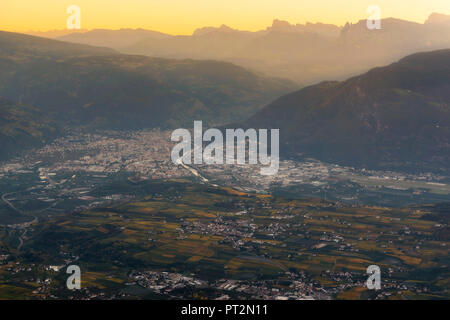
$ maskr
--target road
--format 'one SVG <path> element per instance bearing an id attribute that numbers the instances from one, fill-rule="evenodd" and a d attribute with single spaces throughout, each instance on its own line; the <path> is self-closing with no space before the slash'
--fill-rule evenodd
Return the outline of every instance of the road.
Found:
<path id="1" fill-rule="evenodd" d="M 20 213 L 20 214 L 24 214 L 26 215 L 25 213 L 18 209 L 7 199 L 6 198 L 7 194 L 8 195 L 12 193 L 6 193 L 1 196 L 1 199 L 9 206 L 14 210 Z"/>
<path id="2" fill-rule="evenodd" d="M 20 250 L 23 245 L 24 241 L 24 238 L 27 232 L 26 228 L 35 223 L 38 222 L 38 218 L 36 216 L 32 215 L 31 217 L 33 218 L 31 221 L 19 224 L 9 225 L 7 226 L 14 228 L 20 229 L 24 229 L 23 233 L 22 234 L 18 236 L 19 244 L 17 248 L 18 252 Z M 12 193 L 6 193 L 1 196 L 1 198 L 7 205 L 20 214 L 27 216 L 29 216 L 28 214 L 17 208 L 5 197 L 10 194 Z"/>

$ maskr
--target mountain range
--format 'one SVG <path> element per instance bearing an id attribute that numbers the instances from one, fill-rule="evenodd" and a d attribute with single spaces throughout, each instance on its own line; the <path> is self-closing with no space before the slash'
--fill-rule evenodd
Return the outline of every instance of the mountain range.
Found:
<path id="1" fill-rule="evenodd" d="M 274 20 L 272 26 L 256 32 L 237 30 L 224 25 L 220 27 L 206 27 L 198 29 L 190 36 L 175 36 L 143 29 L 100 30 L 72 33 L 59 37 L 60 40 L 109 47 L 124 53 L 145 55 L 155 57 L 186 59 L 211 59 L 231 62 L 267 75 L 286 78 L 296 81 L 301 87 L 325 80 L 342 80 L 369 70 L 374 67 L 386 65 L 415 52 L 443 49 L 450 47 L 450 16 L 433 12 L 424 24 L 397 19 L 389 18 L 381 20 L 381 30 L 369 30 L 365 19 L 354 24 L 348 23 L 343 27 L 330 24 L 315 23 L 291 24 L 285 21 Z"/>

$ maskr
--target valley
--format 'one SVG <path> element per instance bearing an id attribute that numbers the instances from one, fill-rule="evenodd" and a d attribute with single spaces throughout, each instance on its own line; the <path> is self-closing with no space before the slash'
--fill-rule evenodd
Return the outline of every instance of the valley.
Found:
<path id="1" fill-rule="evenodd" d="M 344 26 L 318 23 L 292 24 L 278 19 L 264 31 L 243 31 L 225 26 L 199 28 L 191 35 L 176 36 L 143 29 L 98 30 L 44 34 L 64 35 L 56 40 L 0 30 L 0 299 L 57 300 L 61 299 L 238 300 L 450 300 L 449 246 L 450 180 L 450 80 L 449 17 L 444 14 L 431 14 L 425 24 L 392 18 L 381 19 L 381 30 L 368 30 L 364 19 Z M 263 164 L 212 164 L 198 159 L 207 141 L 220 141 L 227 128 L 255 129 L 261 132 L 277 132 L 270 140 L 276 175 L 263 175 Z M 193 162 L 183 163 L 170 158 L 175 145 L 170 136 L 179 127 L 187 138 L 194 135 Z M 73 264 L 81 269 L 81 290 L 68 290 L 66 270 Z M 381 269 L 381 290 L 370 290 L 367 285 L 367 267 L 375 265 Z M 251 152 L 268 153 L 261 140 L 241 149 L 244 160 Z M 204 137 L 200 123 L 218 129 L 210 139 Z M 234 137 L 228 149 L 213 151 L 221 156 L 234 151 Z"/>
<path id="2" fill-rule="evenodd" d="M 229 187 L 245 192 L 272 194 L 298 199 L 318 198 L 348 205 L 363 205 L 367 204 L 394 207 L 423 203 L 434 203 L 448 201 L 450 196 L 450 182 L 448 177 L 432 173 L 412 174 L 396 172 L 366 170 L 325 163 L 314 159 L 294 160 L 281 160 L 278 176 L 260 176 L 260 165 L 192 165 L 188 168 L 172 163 L 170 156 L 171 148 L 176 144 L 170 141 L 170 131 L 153 130 L 131 131 L 126 132 L 109 130 L 92 134 L 76 131 L 41 148 L 30 151 L 23 156 L 1 164 L 0 169 L 0 191 L 9 202 L 21 209 L 20 214 L 4 201 L 1 205 L 0 221 L 5 224 L 14 224 L 27 221 L 25 212 L 51 215 L 87 209 L 114 201 L 123 201 L 146 195 L 144 190 L 137 188 L 114 188 L 115 182 L 119 185 L 125 181 L 132 183 L 163 179 L 189 179 L 194 182 Z"/>

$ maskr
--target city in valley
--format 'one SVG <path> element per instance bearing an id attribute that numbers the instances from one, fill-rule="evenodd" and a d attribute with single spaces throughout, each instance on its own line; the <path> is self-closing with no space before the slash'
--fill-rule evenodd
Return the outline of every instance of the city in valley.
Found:
<path id="1" fill-rule="evenodd" d="M 359 169 L 307 159 L 302 161 L 282 160 L 276 176 L 260 176 L 258 165 L 181 165 L 171 162 L 170 153 L 173 146 L 168 130 L 125 131 L 100 131 L 94 134 L 75 132 L 0 165 L 1 216 L 0 239 L 0 288 L 11 297 L 105 299 L 133 297 L 171 299 L 187 298 L 232 299 L 326 299 L 448 298 L 448 253 L 449 248 L 447 206 L 435 204 L 450 199 L 449 178 L 433 173 L 410 174 Z M 69 291 L 65 288 L 66 268 L 73 263 L 81 267 L 81 290 Z M 366 288 L 367 267 L 374 264 L 380 266 L 382 273 L 382 290 L 372 291 Z"/>

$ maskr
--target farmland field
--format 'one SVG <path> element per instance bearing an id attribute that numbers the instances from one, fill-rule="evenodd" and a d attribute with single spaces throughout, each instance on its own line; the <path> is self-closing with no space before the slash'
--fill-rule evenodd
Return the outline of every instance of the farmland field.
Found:
<path id="1" fill-rule="evenodd" d="M 369 298 L 434 299 L 449 299 L 449 244 L 446 206 L 416 206 L 397 209 L 341 206 L 317 199 L 296 200 L 273 196 L 239 192 L 230 188 L 212 187 L 183 180 L 139 182 L 148 194 L 138 200 L 50 218 L 32 226 L 21 249 L 17 250 L 17 231 L 7 227 L 1 227 L 1 249 L 8 256 L 0 267 L 0 289 L 4 297 L 27 298 L 59 298 L 91 296 L 107 297 L 162 298 L 216 298 L 225 294 L 234 298 L 273 298 L 274 293 L 288 297 L 307 298 L 365 299 Z M 161 289 L 151 279 L 144 283 L 134 274 L 155 272 L 165 276 L 181 275 L 195 279 Z M 82 290 L 76 294 L 65 289 L 65 265 L 76 264 L 82 269 Z M 375 264 L 382 268 L 382 291 L 370 291 L 365 286 L 367 266 Z M 59 273 L 48 268 L 53 265 L 61 266 Z"/>

